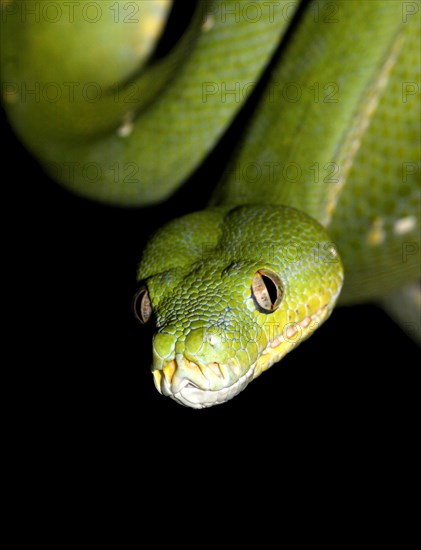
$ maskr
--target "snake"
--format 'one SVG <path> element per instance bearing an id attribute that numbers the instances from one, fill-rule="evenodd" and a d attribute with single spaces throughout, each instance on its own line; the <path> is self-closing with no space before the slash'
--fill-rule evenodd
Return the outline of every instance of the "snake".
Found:
<path id="1" fill-rule="evenodd" d="M 316 332 L 337 306 L 372 301 L 419 312 L 420 246 L 420 3 L 393 0 L 221 1 L 175 3 L 168 0 L 140 1 L 56 2 L 1 0 L 2 105 L 15 132 L 52 178 L 81 197 L 120 207 L 140 207 L 162 202 L 176 192 L 240 121 L 242 130 L 231 145 L 220 181 L 215 181 L 207 207 L 174 219 L 152 234 L 140 257 L 133 307 L 137 321 L 152 328 L 153 379 L 159 392 L 188 407 L 202 409 L 231 400 L 253 380 Z M 329 349 L 313 360 L 328 360 Z M 361 345 L 351 334 L 350 345 Z"/>

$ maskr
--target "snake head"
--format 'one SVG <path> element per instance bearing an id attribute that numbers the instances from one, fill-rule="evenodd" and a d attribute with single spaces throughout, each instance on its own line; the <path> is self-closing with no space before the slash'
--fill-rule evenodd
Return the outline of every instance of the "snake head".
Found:
<path id="1" fill-rule="evenodd" d="M 202 408 L 225 402 L 239 393 L 255 378 L 312 334 L 330 315 L 342 288 L 343 272 L 339 255 L 322 226 L 302 212 L 283 206 L 243 206 L 230 209 L 216 208 L 194 213 L 172 221 L 153 236 L 145 250 L 139 267 L 138 278 L 143 283 L 134 299 L 135 314 L 141 323 L 155 323 L 152 372 L 158 391 L 189 407 Z"/>

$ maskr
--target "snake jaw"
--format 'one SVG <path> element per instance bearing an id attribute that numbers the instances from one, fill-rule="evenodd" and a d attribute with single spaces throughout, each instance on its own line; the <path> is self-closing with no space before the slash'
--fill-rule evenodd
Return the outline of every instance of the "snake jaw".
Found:
<path id="1" fill-rule="evenodd" d="M 192 408 L 200 409 L 223 403 L 231 399 L 243 390 L 254 377 L 256 362 L 242 375 L 238 376 L 238 369 L 234 364 L 230 366 L 213 362 L 207 366 L 202 366 L 187 359 L 183 356 L 178 356 L 177 358 L 167 362 L 161 370 L 153 370 L 154 381 L 157 389 L 162 395 L 168 396 L 183 405 Z"/>
<path id="2" fill-rule="evenodd" d="M 275 363 L 279 361 L 300 343 L 308 338 L 330 315 L 333 308 L 332 304 L 327 303 L 313 314 L 307 316 L 299 322 L 284 326 L 283 332 L 270 341 L 260 353 L 257 359 L 245 372 L 235 363 L 228 365 L 213 362 L 207 365 L 201 365 L 188 359 L 183 354 L 178 354 L 175 359 L 167 361 L 158 368 L 153 369 L 154 382 L 157 389 L 162 395 L 168 396 L 184 406 L 198 409 L 205 408 L 224 403 L 243 391 L 248 384 Z"/>
<path id="3" fill-rule="evenodd" d="M 221 404 L 231 399 L 239 393 L 253 380 L 305 340 L 310 337 L 312 333 L 328 319 L 338 298 L 342 286 L 341 281 L 336 290 L 333 294 L 325 294 L 318 308 L 306 309 L 305 317 L 283 325 L 281 330 L 262 348 L 255 342 L 260 348 L 255 361 L 248 365 L 242 365 L 238 358 L 230 359 L 227 363 L 223 362 L 212 361 L 205 363 L 198 360 L 198 356 L 186 349 L 169 359 L 163 359 L 163 354 L 156 353 L 152 370 L 156 387 L 161 394 L 169 397 L 185 406 L 198 409 L 210 407 L 214 405 Z"/>

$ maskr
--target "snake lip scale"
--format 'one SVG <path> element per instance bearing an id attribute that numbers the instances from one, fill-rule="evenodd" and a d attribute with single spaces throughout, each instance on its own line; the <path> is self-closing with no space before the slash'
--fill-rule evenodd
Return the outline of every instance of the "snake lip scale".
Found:
<path id="1" fill-rule="evenodd" d="M 186 363 L 192 367 L 201 371 L 203 378 L 208 386 L 213 382 L 206 374 L 218 370 L 210 366 L 201 365 L 188 360 L 184 356 L 177 360 L 170 360 L 163 370 L 153 369 L 154 380 L 156 388 L 162 395 L 171 397 L 172 399 L 185 406 L 198 409 L 205 408 L 224 403 L 242 392 L 251 381 L 297 346 L 302 341 L 308 338 L 315 329 L 312 323 L 316 323 L 316 327 L 327 319 L 331 312 L 337 296 L 335 296 L 330 303 L 323 305 L 316 313 L 307 316 L 299 322 L 287 326 L 281 334 L 268 343 L 259 355 L 258 359 L 250 366 L 248 370 L 233 383 L 223 388 L 213 389 L 199 387 L 198 383 L 193 381 L 186 377 L 174 383 L 178 363 Z M 239 369 L 233 363 L 227 367 L 216 364 L 219 371 L 219 378 L 229 381 L 230 377 L 225 375 L 227 371 L 233 374 Z"/>
<path id="2" fill-rule="evenodd" d="M 245 374 L 240 377 L 235 383 L 227 387 L 217 390 L 205 390 L 200 388 L 195 384 L 185 378 L 179 387 L 179 391 L 173 393 L 171 386 L 168 382 L 165 377 L 161 377 L 161 388 L 156 384 L 157 389 L 164 395 L 169 396 L 176 401 L 183 405 L 193 408 L 199 409 L 209 407 L 217 404 L 221 404 L 231 399 L 243 390 L 254 377 L 257 360 L 248 370 Z"/>

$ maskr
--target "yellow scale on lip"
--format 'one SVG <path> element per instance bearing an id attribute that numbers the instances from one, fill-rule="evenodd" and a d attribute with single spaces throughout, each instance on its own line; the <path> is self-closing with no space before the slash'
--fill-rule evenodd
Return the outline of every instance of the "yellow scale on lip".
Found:
<path id="1" fill-rule="evenodd" d="M 310 316 L 306 316 L 301 322 L 295 323 L 291 323 L 282 334 L 269 343 L 263 351 L 257 361 L 254 374 L 254 378 L 258 377 L 259 375 L 281 359 L 301 342 L 308 338 L 320 324 L 322 324 L 331 313 L 326 304 L 314 314 Z M 313 322 L 317 323 L 315 326 Z"/>

